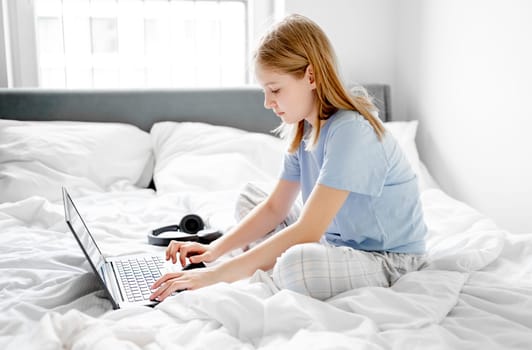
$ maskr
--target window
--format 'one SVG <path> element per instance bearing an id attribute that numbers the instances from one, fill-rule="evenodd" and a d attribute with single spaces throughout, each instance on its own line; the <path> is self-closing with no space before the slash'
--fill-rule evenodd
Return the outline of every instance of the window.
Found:
<path id="1" fill-rule="evenodd" d="M 246 26 L 247 2 L 237 0 L 227 1 L 99 0 L 35 0 L 35 10 L 37 41 L 37 56 L 40 87 L 153 87 L 200 86 L 219 86 L 242 85 L 247 82 L 247 30 Z"/>
<path id="2" fill-rule="evenodd" d="M 47 88 L 93 88 L 170 87 L 217 87 L 249 84 L 251 79 L 248 67 L 250 48 L 260 30 L 272 21 L 277 0 L 24 0 L 4 0 L 3 11 L 9 18 L 10 33 L 4 35 L 4 41 L 9 47 L 9 58 L 12 82 L 7 84 L 0 81 L 0 86 L 37 86 Z"/>

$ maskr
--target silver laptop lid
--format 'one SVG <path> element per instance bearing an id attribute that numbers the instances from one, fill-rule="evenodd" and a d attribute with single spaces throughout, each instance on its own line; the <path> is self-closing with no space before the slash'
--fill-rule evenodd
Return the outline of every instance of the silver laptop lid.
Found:
<path id="1" fill-rule="evenodd" d="M 106 260 L 96 243 L 93 237 L 87 227 L 79 212 L 75 206 L 67 190 L 63 186 L 63 201 L 65 213 L 65 220 L 94 271 L 99 278 L 101 284 L 115 308 L 117 307 L 117 304 L 109 290 L 108 286 L 106 284 L 106 275 L 104 271 L 104 267 Z"/>

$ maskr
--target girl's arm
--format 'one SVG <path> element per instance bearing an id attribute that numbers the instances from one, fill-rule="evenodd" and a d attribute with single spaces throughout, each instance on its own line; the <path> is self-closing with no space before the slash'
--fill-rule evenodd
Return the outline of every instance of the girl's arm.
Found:
<path id="1" fill-rule="evenodd" d="M 192 263 L 206 262 L 211 262 L 215 260 L 219 257 L 235 249 L 242 247 L 263 237 L 285 219 L 299 192 L 299 182 L 293 182 L 280 179 L 268 197 L 254 208 L 243 220 L 230 231 L 209 245 L 205 245 L 193 242 L 184 242 L 172 241 L 166 251 L 166 259 L 176 263 L 178 259 L 183 267 L 185 266 L 187 256 Z"/>
<path id="2" fill-rule="evenodd" d="M 295 223 L 279 232 L 252 249 L 234 258 L 214 267 L 220 281 L 232 282 L 252 275 L 258 269 L 267 270 L 271 269 L 280 255 L 289 248 L 297 244 L 312 242 L 318 242 L 329 225 L 349 195 L 349 191 L 340 190 L 322 185 L 317 185 L 312 192 L 305 205 L 300 217 Z"/>
<path id="3" fill-rule="evenodd" d="M 162 301 L 176 290 L 195 289 L 219 282 L 231 282 L 251 276 L 258 269 L 267 270 L 273 267 L 278 257 L 291 246 L 302 243 L 319 241 L 328 226 L 349 195 L 348 191 L 340 190 L 322 185 L 316 185 L 305 205 L 299 219 L 294 223 L 243 254 L 212 267 L 164 274 L 151 288 L 158 289 L 151 295 L 151 299 Z M 279 206 L 286 209 L 285 216 L 293 201 L 288 201 L 284 204 L 276 200 L 295 198 L 299 185 L 281 179 L 273 195 L 270 203 L 266 203 L 248 216 L 238 227 L 221 242 L 217 249 L 230 250 L 243 244 L 249 243 L 246 237 L 247 232 L 251 237 L 259 237 L 268 231 L 258 230 L 276 226 L 267 222 L 269 218 L 279 218 L 268 209 L 270 205 Z M 283 188 L 289 192 L 282 192 Z M 244 230 L 249 229 L 249 233 Z"/>
<path id="4" fill-rule="evenodd" d="M 259 204 L 233 229 L 211 244 L 211 250 L 214 256 L 218 257 L 235 249 L 243 247 L 263 237 L 285 219 L 289 212 L 299 192 L 299 182 L 293 182 L 280 179 L 269 196 L 264 201 Z"/>

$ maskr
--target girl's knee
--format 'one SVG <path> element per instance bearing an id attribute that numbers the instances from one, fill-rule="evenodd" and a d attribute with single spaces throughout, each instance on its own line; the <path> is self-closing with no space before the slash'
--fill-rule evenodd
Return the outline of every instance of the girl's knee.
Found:
<path id="1" fill-rule="evenodd" d="M 274 269 L 274 275 L 277 274 L 279 278 L 281 274 L 287 277 L 299 275 L 302 271 L 302 267 L 304 263 L 320 259 L 323 255 L 323 246 L 317 243 L 305 243 L 295 245 L 286 250 L 277 260 Z"/>
<path id="2" fill-rule="evenodd" d="M 369 286 L 389 286 L 381 259 L 377 259 L 373 254 L 359 251 L 345 247 L 331 247 L 316 243 L 308 243 L 294 246 L 290 248 L 279 257 L 274 267 L 272 277 L 276 285 L 281 289 L 286 289 L 323 300 L 351 289 Z"/>
<path id="3" fill-rule="evenodd" d="M 321 296 L 322 285 L 328 282 L 329 278 L 327 273 L 323 273 L 327 265 L 327 253 L 323 245 L 316 243 L 306 243 L 293 246 L 287 250 L 278 258 L 273 270 L 273 279 L 276 285 L 281 289 L 286 289 L 303 294 L 322 299 L 327 296 Z"/>

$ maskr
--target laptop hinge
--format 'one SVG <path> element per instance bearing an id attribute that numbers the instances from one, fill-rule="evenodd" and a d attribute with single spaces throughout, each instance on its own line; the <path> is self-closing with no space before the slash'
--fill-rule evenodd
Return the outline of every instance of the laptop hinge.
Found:
<path id="1" fill-rule="evenodd" d="M 112 266 L 112 262 L 108 261 L 107 263 L 102 265 L 101 268 L 102 274 L 106 285 L 111 295 L 112 302 L 115 309 L 119 308 L 119 304 L 121 304 L 124 300 L 117 283 L 116 276 Z"/>

